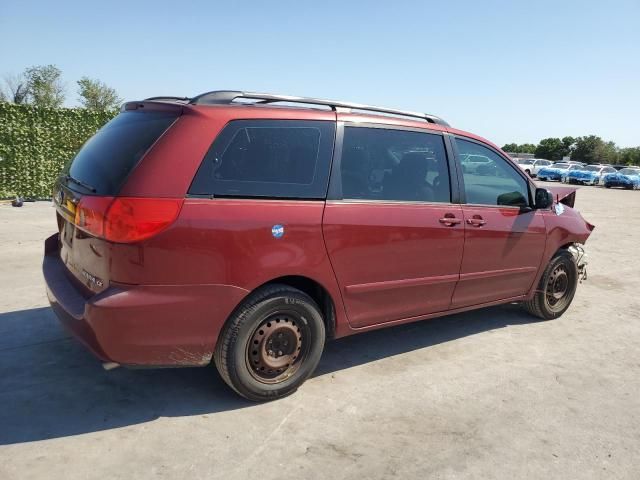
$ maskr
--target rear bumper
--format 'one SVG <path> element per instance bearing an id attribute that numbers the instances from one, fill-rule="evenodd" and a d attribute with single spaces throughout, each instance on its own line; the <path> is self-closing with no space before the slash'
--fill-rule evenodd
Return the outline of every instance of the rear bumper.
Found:
<path id="1" fill-rule="evenodd" d="M 79 288 L 69 274 L 58 253 L 58 234 L 46 239 L 43 271 L 49 301 L 60 322 L 100 360 L 129 365 L 154 366 L 175 366 L 204 365 L 210 362 L 220 330 L 233 309 L 247 294 L 247 290 L 227 285 L 136 285 L 112 284 L 107 290 L 89 297 Z"/>

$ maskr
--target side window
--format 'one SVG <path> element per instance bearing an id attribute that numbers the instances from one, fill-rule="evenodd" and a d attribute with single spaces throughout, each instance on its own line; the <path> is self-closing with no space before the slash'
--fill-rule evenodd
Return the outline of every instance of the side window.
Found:
<path id="1" fill-rule="evenodd" d="M 353 127 L 345 127 L 341 166 L 342 193 L 344 199 L 391 200 L 400 201 L 450 202 L 450 185 L 447 160 L 442 135 L 409 131 L 377 128 Z"/>
<path id="2" fill-rule="evenodd" d="M 518 206 L 528 206 L 529 200 L 528 183 L 505 159 L 493 151 L 476 143 L 456 138 L 456 143 L 462 166 L 466 199 L 467 204 Z"/>
<path id="3" fill-rule="evenodd" d="M 189 194 L 203 194 L 216 196 L 290 198 L 325 198 L 326 194 L 335 132 L 335 123 L 330 121 L 268 120 L 237 120 L 229 123 L 216 138 L 204 159 L 189 190 Z"/>

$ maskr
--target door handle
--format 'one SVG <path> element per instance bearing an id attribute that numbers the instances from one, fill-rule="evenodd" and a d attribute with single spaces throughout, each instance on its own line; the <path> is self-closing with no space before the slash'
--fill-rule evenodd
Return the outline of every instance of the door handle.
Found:
<path id="1" fill-rule="evenodd" d="M 452 214 L 446 214 L 444 217 L 439 219 L 439 222 L 447 226 L 453 226 L 462 223 L 462 220 L 454 217 Z"/>
<path id="2" fill-rule="evenodd" d="M 473 226 L 478 227 L 482 226 L 486 224 L 486 222 L 482 217 L 478 215 L 474 215 L 472 218 L 468 218 L 467 221 L 468 224 Z"/>

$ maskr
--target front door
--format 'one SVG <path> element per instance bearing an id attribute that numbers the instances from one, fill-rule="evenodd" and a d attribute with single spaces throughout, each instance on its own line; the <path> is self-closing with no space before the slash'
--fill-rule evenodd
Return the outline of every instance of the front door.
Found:
<path id="1" fill-rule="evenodd" d="M 450 177 L 443 139 L 441 134 L 385 128 L 346 126 L 340 158 L 336 157 L 333 168 L 339 165 L 340 198 L 326 201 L 323 223 L 323 231 L 328 252 L 341 290 L 349 321 L 353 327 L 362 327 L 447 310 L 458 279 L 464 239 L 464 228 L 461 205 L 451 203 Z"/>
<path id="2" fill-rule="evenodd" d="M 531 204 L 529 184 L 517 167 L 493 150 L 474 141 L 457 138 L 454 140 L 460 159 L 470 155 L 483 156 L 488 159 L 487 168 L 481 173 L 463 170 L 463 190 L 466 203 L 462 204 L 465 230 L 465 244 L 459 282 L 455 290 L 451 307 L 458 308 L 517 297 L 528 292 L 534 281 L 545 249 L 546 231 L 544 220 L 540 212 L 529 208 Z"/>

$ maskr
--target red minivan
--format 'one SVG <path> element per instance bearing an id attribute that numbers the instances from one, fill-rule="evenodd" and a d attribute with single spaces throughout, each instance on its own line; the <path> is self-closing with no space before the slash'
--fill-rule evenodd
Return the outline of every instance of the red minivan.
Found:
<path id="1" fill-rule="evenodd" d="M 479 137 L 450 127 L 444 120 L 431 115 L 318 99 L 218 90 L 192 98 L 156 97 L 124 104 L 122 111 L 83 146 L 55 183 L 54 198 L 59 232 L 46 240 L 43 268 L 50 303 L 64 325 L 108 366 L 205 366 L 213 360 L 224 379 L 237 393 L 251 400 L 273 399 L 294 392 L 316 369 L 326 339 L 503 303 L 521 302 L 530 313 L 545 319 L 557 318 L 570 306 L 579 279 L 586 274 L 583 245 L 593 228 L 573 207 L 575 188 L 557 187 L 552 191 L 538 187 L 499 148 Z"/>

